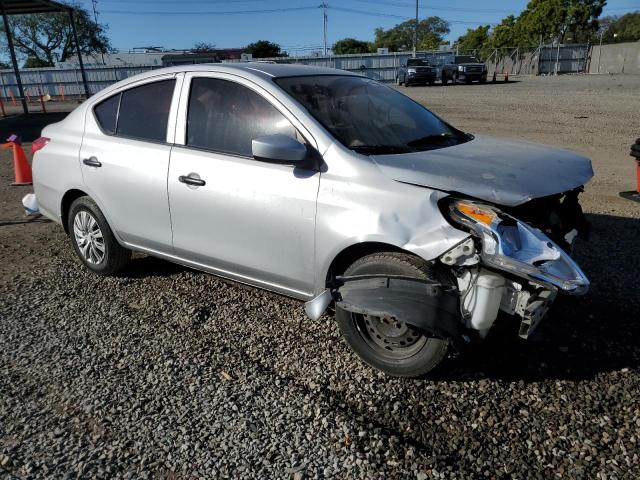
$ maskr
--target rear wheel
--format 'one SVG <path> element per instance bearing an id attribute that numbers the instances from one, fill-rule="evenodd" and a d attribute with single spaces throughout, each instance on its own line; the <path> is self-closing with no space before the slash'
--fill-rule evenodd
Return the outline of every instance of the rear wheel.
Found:
<path id="1" fill-rule="evenodd" d="M 94 201 L 89 196 L 84 196 L 77 199 L 71 204 L 68 217 L 68 229 L 74 249 L 79 258 L 88 269 L 100 275 L 111 275 L 122 269 L 130 260 L 131 252 L 119 245 L 104 216 Z"/>
<path id="2" fill-rule="evenodd" d="M 436 367 L 445 357 L 448 346 L 448 341 L 431 336 L 427 333 L 398 319 L 388 319 L 345 311 L 336 307 L 336 320 L 347 344 L 369 365 L 389 375 L 403 377 L 417 377 L 425 375 Z M 404 253 L 388 252 L 368 255 L 356 261 L 346 270 L 345 275 L 385 274 L 409 276 L 423 279 L 430 278 L 442 282 L 451 283 L 446 276 L 432 269 L 419 258 Z"/>

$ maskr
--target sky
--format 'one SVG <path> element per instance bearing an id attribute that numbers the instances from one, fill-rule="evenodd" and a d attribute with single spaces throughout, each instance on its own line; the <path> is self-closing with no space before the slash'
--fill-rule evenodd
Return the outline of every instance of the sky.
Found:
<path id="1" fill-rule="evenodd" d="M 96 3 L 99 21 L 108 25 L 108 34 L 115 48 L 121 50 L 157 45 L 169 49 L 189 49 L 197 42 L 213 43 L 219 48 L 244 46 L 254 41 L 263 39 L 278 43 L 291 54 L 306 54 L 323 47 L 323 14 L 320 5 L 323 0 L 96 0 L 76 0 L 92 12 L 92 4 Z M 415 0 L 326 0 L 328 19 L 328 46 L 345 36 L 365 40 L 373 40 L 375 27 L 387 28 L 415 16 Z M 527 5 L 527 0 L 419 0 L 419 17 L 439 16 L 451 22 L 451 32 L 447 39 L 454 41 L 469 28 L 474 28 L 482 24 L 495 24 L 510 13 L 516 15 Z M 608 0 L 604 15 L 621 15 L 630 11 L 640 10 L 640 0 Z M 242 11 L 252 13 L 229 13 Z"/>

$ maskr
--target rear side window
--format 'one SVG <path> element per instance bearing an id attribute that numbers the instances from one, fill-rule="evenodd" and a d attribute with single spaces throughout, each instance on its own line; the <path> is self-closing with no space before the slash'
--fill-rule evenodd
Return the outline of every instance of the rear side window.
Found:
<path id="1" fill-rule="evenodd" d="M 252 156 L 252 140 L 265 135 L 280 133 L 296 138 L 296 130 L 291 124 L 278 110 L 259 94 L 248 88 L 230 81 L 208 78 L 196 78 L 192 80 L 189 100 L 187 124 L 187 145 L 193 147 L 245 156 Z"/>
<path id="2" fill-rule="evenodd" d="M 119 103 L 120 103 L 120 93 L 107 99 L 96 106 L 94 110 L 96 118 L 101 128 L 108 134 L 114 134 L 116 130 L 116 126 Z"/>
<path id="3" fill-rule="evenodd" d="M 139 139 L 166 142 L 167 125 L 174 88 L 175 79 L 154 82 L 130 89 L 122 92 L 115 134 Z"/>

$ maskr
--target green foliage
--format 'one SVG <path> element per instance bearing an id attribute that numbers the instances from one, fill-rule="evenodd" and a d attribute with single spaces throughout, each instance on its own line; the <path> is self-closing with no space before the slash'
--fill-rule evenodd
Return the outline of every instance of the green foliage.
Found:
<path id="1" fill-rule="evenodd" d="M 377 28 L 375 34 L 374 48 L 389 48 L 390 51 L 412 50 L 414 40 L 415 20 L 408 20 L 389 29 Z M 418 22 L 418 50 L 428 50 L 437 49 L 444 40 L 444 36 L 450 32 L 449 23 L 445 20 L 439 17 L 434 16 L 425 19 Z"/>
<path id="2" fill-rule="evenodd" d="M 608 43 L 634 42 L 640 40 L 640 11 L 637 12 L 629 13 L 622 16 L 610 17 L 606 17 L 601 20 L 602 28 L 604 31 L 603 42 Z"/>
<path id="3" fill-rule="evenodd" d="M 460 37 L 457 42 L 457 46 L 460 53 L 469 54 L 474 54 L 481 59 L 486 59 L 490 53 L 489 42 L 489 37 L 490 25 L 482 26 L 475 29 L 468 29 L 466 33 Z"/>
<path id="4" fill-rule="evenodd" d="M 278 44 L 264 40 L 260 40 L 246 46 L 244 50 L 247 53 L 251 53 L 254 58 L 258 58 L 281 57 L 287 56 L 286 52 L 282 52 L 281 48 Z"/>
<path id="5" fill-rule="evenodd" d="M 47 62 L 37 58 L 33 57 L 28 57 L 25 61 L 23 65 L 23 68 L 34 68 L 47 67 L 52 66 L 47 63 Z"/>
<path id="6" fill-rule="evenodd" d="M 500 24 L 494 27 L 490 37 L 489 44 L 489 48 L 498 48 L 515 46 L 518 42 L 516 38 L 517 26 L 516 28 L 517 19 L 514 15 L 509 15 L 502 20 Z"/>
<path id="7" fill-rule="evenodd" d="M 362 41 L 352 38 L 348 37 L 340 40 L 335 43 L 332 49 L 333 53 L 337 55 L 347 54 L 351 54 L 368 53 L 372 51 L 372 45 L 370 42 Z"/>
<path id="8" fill-rule="evenodd" d="M 13 33 L 13 38 L 17 54 L 26 58 L 30 64 L 41 66 L 54 66 L 56 62 L 64 62 L 77 53 L 68 13 L 50 13 L 10 16 L 10 22 Z M 109 39 L 106 34 L 106 25 L 95 23 L 91 18 L 87 10 L 79 5 L 72 5 L 75 9 L 74 16 L 81 52 L 85 54 L 107 53 L 112 50 Z M 3 26 L 1 38 L 6 43 Z M 2 48 L 6 50 L 6 44 Z"/>
<path id="9" fill-rule="evenodd" d="M 598 19 L 607 0 L 531 0 L 525 9 L 518 18 L 516 24 L 515 38 L 517 42 L 516 46 L 526 46 L 555 41 L 562 43 L 575 43 L 587 41 L 593 39 L 598 29 Z"/>
<path id="10" fill-rule="evenodd" d="M 563 43 L 578 43 L 595 40 L 599 26 L 598 19 L 607 0 L 530 0 L 524 11 L 517 17 L 511 15 L 504 18 L 500 24 L 496 26 L 490 31 L 484 27 L 469 31 L 458 40 L 460 49 L 475 49 L 479 51 L 481 56 L 486 57 L 493 49 L 507 47 L 528 47 L 541 44 L 546 44 L 556 41 Z"/>

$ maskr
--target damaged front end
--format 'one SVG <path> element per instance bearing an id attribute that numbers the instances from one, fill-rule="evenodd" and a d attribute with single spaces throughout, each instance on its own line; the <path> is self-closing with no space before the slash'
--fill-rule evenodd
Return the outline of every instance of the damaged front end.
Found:
<path id="1" fill-rule="evenodd" d="M 521 318 L 520 337 L 527 338 L 539 324 L 551 306 L 558 292 L 574 295 L 582 295 L 588 290 L 589 282 L 586 276 L 570 256 L 573 239 L 577 236 L 586 237 L 588 226 L 577 201 L 577 193 L 570 192 L 568 196 L 553 201 L 560 210 L 550 208 L 540 210 L 529 205 L 520 208 L 521 212 L 533 212 L 550 220 L 541 224 L 545 232 L 493 206 L 469 200 L 450 200 L 442 209 L 452 223 L 469 231 L 473 236 L 443 255 L 440 260 L 451 267 L 458 280 L 462 318 L 467 328 L 477 332 L 480 337 L 486 336 L 500 310 Z"/>
<path id="2" fill-rule="evenodd" d="M 402 322 L 439 338 L 446 338 L 455 342 L 484 338 L 490 330 L 500 311 L 520 318 L 520 337 L 527 339 L 545 316 L 559 292 L 574 295 L 582 295 L 588 290 L 589 280 L 569 255 L 574 238 L 588 236 L 588 225 L 577 200 L 579 189 L 562 195 L 536 200 L 507 211 L 474 200 L 447 198 L 441 206 L 443 213 L 454 226 L 470 233 L 469 237 L 439 257 L 436 262 L 447 268 L 455 279 L 456 286 L 443 285 L 437 281 L 391 275 L 341 276 L 332 279 L 328 289 L 305 305 L 308 317 L 318 319 L 333 300 L 338 308 L 354 313 L 373 316 L 390 323 Z"/>

